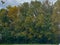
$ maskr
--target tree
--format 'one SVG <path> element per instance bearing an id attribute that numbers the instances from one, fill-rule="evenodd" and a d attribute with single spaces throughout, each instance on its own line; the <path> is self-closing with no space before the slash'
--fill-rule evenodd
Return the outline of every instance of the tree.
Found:
<path id="1" fill-rule="evenodd" d="M 53 8 L 55 5 L 50 5 L 50 4 L 49 0 L 43 0 L 45 1 L 41 3 L 40 1 L 34 0 L 36 1 L 31 1 L 31 3 L 25 2 L 22 4 L 18 6 L 15 6 L 11 7 L 13 6 L 8 6 L 7 9 L 1 9 L 0 12 L 1 12 L 0 15 L 0 25 L 1 23 L 0 28 L 1 30 L 0 31 L 2 34 L 3 38 L 2 43 L 21 43 L 19 44 L 24 43 L 57 43 L 56 38 L 56 34 L 55 34 L 57 29 L 56 22 L 57 24 L 57 20 L 55 23 L 55 20 L 58 19 L 54 17 L 56 16 L 57 17 L 55 13 L 56 10 Z M 56 9 L 60 9 L 60 8 L 58 8 Z"/>
<path id="2" fill-rule="evenodd" d="M 19 17 L 17 17 L 18 11 L 18 9 L 15 5 L 14 7 L 8 8 L 8 16 L 13 20 L 17 20 L 15 19 Z"/>
<path id="3" fill-rule="evenodd" d="M 60 28 L 59 24 L 60 26 L 60 20 L 59 22 L 60 18 L 60 2 L 59 4 L 60 0 L 57 0 L 55 4 L 54 5 L 53 11 L 52 20 L 54 22 L 54 26 L 55 24 L 57 29 L 56 32 L 58 39 L 58 40 L 60 43 L 59 38 L 60 32 L 59 34 L 60 30 L 59 32 Z"/>

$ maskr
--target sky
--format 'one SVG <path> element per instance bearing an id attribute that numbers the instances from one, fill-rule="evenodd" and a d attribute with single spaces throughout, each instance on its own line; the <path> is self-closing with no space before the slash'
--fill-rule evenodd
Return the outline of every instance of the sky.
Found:
<path id="1" fill-rule="evenodd" d="M 5 1 L 5 4 L 3 4 L 2 5 L 1 0 L 0 1 L 0 10 L 2 8 L 6 8 L 6 6 L 11 5 L 11 6 L 15 6 L 16 4 L 16 6 L 20 4 L 21 3 L 27 2 L 31 2 L 31 0 L 2 0 Z M 55 3 L 57 1 L 55 0 L 51 0 L 49 1 Z M 44 0 L 39 0 L 42 1 Z"/>

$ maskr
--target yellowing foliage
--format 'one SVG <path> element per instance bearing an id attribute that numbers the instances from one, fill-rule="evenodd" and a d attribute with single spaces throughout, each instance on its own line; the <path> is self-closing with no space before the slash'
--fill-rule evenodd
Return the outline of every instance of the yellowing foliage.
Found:
<path id="1" fill-rule="evenodd" d="M 8 15 L 11 19 L 16 20 L 18 12 L 18 8 L 15 6 L 8 9 Z"/>

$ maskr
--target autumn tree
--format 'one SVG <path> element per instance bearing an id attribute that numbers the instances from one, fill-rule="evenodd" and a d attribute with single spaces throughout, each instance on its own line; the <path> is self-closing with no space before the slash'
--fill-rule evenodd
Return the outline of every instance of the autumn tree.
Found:
<path id="1" fill-rule="evenodd" d="M 57 10 L 58 9 L 59 10 L 60 9 L 59 6 L 57 6 L 57 4 L 54 5 L 50 5 L 50 4 L 49 0 L 44 0 L 44 2 L 41 2 L 36 0 L 34 1 L 29 2 L 31 3 L 25 2 L 24 3 L 17 6 L 9 6 L 5 9 L 1 9 L 0 12 L 0 28 L 1 30 L 0 31 L 3 37 L 2 42 L 3 43 L 21 43 L 19 44 L 24 43 L 57 43 L 56 38 L 56 34 L 55 33 L 57 29 L 56 24 L 56 23 L 60 21 L 58 21 L 59 17 L 58 19 L 59 15 L 57 18 L 57 14 L 55 14 Z M 55 6 L 56 5 L 58 8 L 55 10 L 55 8 L 54 10 Z"/>

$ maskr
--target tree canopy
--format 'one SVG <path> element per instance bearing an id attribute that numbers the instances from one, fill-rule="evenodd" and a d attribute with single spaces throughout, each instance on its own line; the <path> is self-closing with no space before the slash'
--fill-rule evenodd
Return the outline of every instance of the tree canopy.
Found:
<path id="1" fill-rule="evenodd" d="M 55 32 L 58 30 L 58 26 L 57 23 L 59 23 L 60 16 L 58 16 L 60 13 L 59 10 L 60 12 L 60 9 L 59 4 L 60 4 L 58 0 L 54 5 L 50 5 L 50 2 L 47 0 L 46 1 L 41 3 L 42 2 L 35 0 L 37 1 L 31 1 L 31 3 L 25 2 L 22 4 L 18 6 L 12 6 L 14 7 L 10 6 L 9 6 L 5 9 L 0 9 L 0 33 L 2 36 L 1 37 L 3 38 L 0 39 L 0 43 L 18 43 L 23 44 L 21 43 L 26 44 L 31 43 L 29 44 L 34 43 L 32 44 L 37 43 L 35 44 L 39 43 L 42 44 L 42 43 L 46 44 L 51 43 L 51 44 L 56 43 L 58 43 L 57 34 L 59 32 Z M 55 13 L 59 13 L 59 14 L 58 15 Z M 3 1 L 2 3 L 4 3 Z M 58 9 L 58 12 L 57 11 Z"/>

